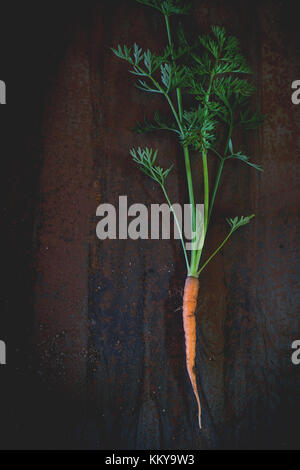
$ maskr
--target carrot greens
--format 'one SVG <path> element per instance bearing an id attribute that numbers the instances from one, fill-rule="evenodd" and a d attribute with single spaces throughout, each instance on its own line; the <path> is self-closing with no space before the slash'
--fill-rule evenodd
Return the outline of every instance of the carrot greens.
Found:
<path id="1" fill-rule="evenodd" d="M 167 119 L 156 112 L 153 119 L 137 123 L 135 129 L 139 134 L 158 130 L 169 131 L 176 135 L 182 147 L 191 215 L 191 225 L 192 233 L 196 233 L 198 243 L 188 256 L 180 227 L 166 190 L 166 181 L 173 165 L 165 170 L 157 164 L 158 151 L 151 148 L 131 149 L 130 153 L 134 161 L 144 173 L 158 183 L 173 213 L 179 232 L 187 269 L 187 279 L 193 278 L 198 281 L 186 282 L 183 311 L 186 339 L 187 368 L 199 408 L 199 424 L 201 428 L 201 408 L 193 368 L 195 342 L 193 337 L 195 327 L 188 324 L 185 315 L 194 316 L 196 305 L 191 299 L 197 297 L 199 275 L 230 238 L 235 231 L 250 222 L 254 214 L 227 219 L 229 230 L 224 239 L 201 266 L 201 258 L 224 166 L 235 160 L 246 164 L 259 172 L 263 169 L 234 145 L 234 131 L 244 129 L 255 129 L 262 123 L 263 117 L 256 111 L 251 113 L 251 97 L 256 89 L 249 79 L 251 72 L 237 39 L 227 34 L 224 27 L 212 26 L 209 34 L 202 34 L 191 44 L 180 25 L 174 41 L 170 19 L 174 15 L 184 15 L 189 13 L 190 7 L 187 3 L 177 0 L 137 0 L 137 2 L 153 8 L 162 14 L 165 23 L 167 44 L 160 55 L 148 50 L 144 50 L 135 43 L 132 47 L 119 45 L 112 49 L 115 55 L 130 64 L 130 72 L 137 77 L 136 87 L 145 92 L 162 95 L 170 109 L 170 115 Z M 197 223 L 196 214 L 195 190 L 199 194 L 199 187 L 194 188 L 191 165 L 191 152 L 194 158 L 200 158 L 202 162 L 202 194 L 204 206 L 203 231 Z M 215 158 L 219 161 L 216 175 L 209 175 L 208 158 Z M 193 303 L 193 311 L 186 305 Z"/>

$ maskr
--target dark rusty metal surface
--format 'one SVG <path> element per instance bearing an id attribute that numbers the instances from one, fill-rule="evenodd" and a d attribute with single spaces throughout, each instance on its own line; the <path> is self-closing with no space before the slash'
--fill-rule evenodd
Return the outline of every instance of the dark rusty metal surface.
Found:
<path id="1" fill-rule="evenodd" d="M 130 130 L 136 121 L 152 115 L 154 109 L 165 110 L 164 102 L 137 90 L 126 66 L 111 53 L 110 46 L 136 42 L 143 47 L 160 50 L 166 41 L 162 20 L 154 11 L 130 1 L 80 3 L 71 11 L 62 7 L 59 17 L 51 5 L 35 12 L 39 26 L 33 25 L 32 37 L 41 38 L 37 45 L 28 31 L 22 50 L 31 45 L 29 52 L 32 99 L 35 103 L 23 130 L 20 121 L 20 143 L 14 143 L 12 155 L 26 146 L 26 163 L 6 165 L 8 187 L 7 244 L 13 250 L 22 229 L 25 237 L 9 263 L 5 306 L 9 318 L 4 325 L 15 349 L 21 343 L 22 360 L 14 353 L 13 364 L 22 370 L 11 376 L 17 405 L 14 418 L 5 437 L 3 447 L 130 449 L 277 448 L 300 447 L 296 431 L 299 420 L 300 368 L 291 363 L 291 342 L 300 337 L 297 280 L 298 188 L 300 109 L 291 103 L 291 82 L 300 78 L 298 26 L 295 19 L 296 1 L 289 7 L 281 0 L 245 1 L 194 1 L 195 15 L 183 22 L 197 31 L 206 31 L 210 24 L 223 24 L 233 34 L 238 36 L 255 72 L 254 79 L 258 88 L 257 103 L 268 118 L 262 130 L 239 138 L 242 145 L 264 169 L 263 176 L 242 165 L 234 164 L 225 168 L 206 251 L 210 253 L 224 234 L 224 221 L 227 216 L 256 212 L 256 219 L 237 234 L 201 276 L 198 309 L 197 374 L 202 397 L 204 430 L 200 433 L 197 428 L 196 407 L 185 368 L 181 307 L 185 268 L 179 242 L 162 240 L 114 240 L 102 242 L 96 238 L 96 208 L 102 201 L 117 205 L 119 195 L 128 195 L 128 203 L 163 203 L 159 190 L 137 170 L 128 156 L 129 147 L 148 144 L 158 147 L 162 166 L 175 157 L 175 165 L 169 180 L 170 199 L 183 203 L 187 198 L 181 149 L 168 134 L 137 136 Z M 194 158 L 195 185 L 201 192 L 201 173 L 199 164 Z M 19 271 L 23 282 L 19 296 L 15 289 Z M 10 384 L 6 384 L 9 410 L 16 408 L 10 400 Z M 50 17 L 54 28 L 46 27 L 46 17 Z M 26 226 L 14 220 L 25 217 Z"/>

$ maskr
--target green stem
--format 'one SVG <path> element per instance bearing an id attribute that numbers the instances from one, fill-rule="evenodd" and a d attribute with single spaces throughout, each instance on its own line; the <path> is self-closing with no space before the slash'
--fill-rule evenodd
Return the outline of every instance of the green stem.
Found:
<path id="1" fill-rule="evenodd" d="M 174 51 L 172 38 L 171 33 L 169 18 L 167 15 L 164 15 L 166 26 L 168 38 L 169 46 L 170 46 L 171 54 L 174 63 Z"/>
<path id="2" fill-rule="evenodd" d="M 202 153 L 203 168 L 204 188 L 204 231 L 205 231 L 204 235 L 206 235 L 207 230 L 208 226 L 209 216 L 209 179 L 208 175 L 207 154 L 207 149 L 205 148 Z M 206 104 L 205 118 L 208 114 L 208 104 L 210 99 L 211 89 L 215 74 L 215 68 L 214 68 L 212 72 L 210 77 L 209 84 L 205 97 L 205 106 Z M 215 66 L 217 65 L 217 60 Z"/>
<path id="3" fill-rule="evenodd" d="M 203 228 L 204 232 L 204 241 L 206 236 L 208 226 L 209 218 L 209 181 L 207 159 L 207 150 L 205 147 L 202 152 L 203 174 L 204 196 L 204 224 Z M 211 74 L 207 91 L 205 95 L 205 104 L 206 108 L 205 113 L 205 118 L 208 113 L 208 105 L 210 97 L 212 85 L 215 73 L 215 67 Z M 202 252 L 202 248 L 197 251 L 195 258 L 195 268 L 197 271 L 200 261 Z M 217 61 L 215 66 L 216 68 Z"/>
<path id="4" fill-rule="evenodd" d="M 160 93 L 164 95 L 167 100 L 170 107 L 176 120 L 179 129 L 182 135 L 183 133 L 183 129 L 179 118 L 171 99 L 170 98 L 168 94 L 151 75 L 146 72 L 143 68 L 138 65 L 134 66 L 145 76 L 150 79 L 155 86 L 160 92 Z"/>
<path id="5" fill-rule="evenodd" d="M 190 160 L 188 147 L 184 145 L 184 152 L 185 164 L 187 181 L 188 187 L 189 197 L 191 212 L 191 236 L 195 233 L 196 227 L 196 221 L 194 193 L 193 189 L 192 174 Z M 191 267 L 194 266 L 195 257 L 196 255 L 196 251 L 192 249 L 191 256 Z"/>
<path id="6" fill-rule="evenodd" d="M 189 200 L 191 209 L 191 234 L 195 233 L 196 224 L 195 215 L 195 207 L 194 192 L 193 187 L 191 166 L 188 146 L 184 146 L 184 154 L 186 173 L 189 196 Z M 182 98 L 181 89 L 178 87 L 176 90 L 178 110 L 178 114 L 179 124 L 177 120 L 182 136 L 184 135 L 183 130 L 182 123 L 183 113 Z M 175 66 L 174 47 L 172 39 L 170 24 L 168 15 L 164 15 L 165 19 L 169 45 L 170 46 L 172 61 Z M 191 266 L 193 266 L 195 262 L 196 252 L 193 250 L 191 254 Z M 189 266 L 188 271 L 189 275 L 191 270 Z M 195 269 L 194 269 L 192 274 L 196 274 Z"/>
<path id="7" fill-rule="evenodd" d="M 190 204 L 191 206 L 191 218 L 192 234 L 193 232 L 194 224 L 195 224 L 194 220 L 195 208 L 194 195 L 192 179 L 190 160 L 188 147 L 184 147 L 184 154 L 188 187 Z M 177 123 L 177 124 L 182 136 L 183 134 L 183 129 L 180 120 L 170 97 L 154 78 L 139 66 L 136 66 L 140 72 L 149 78 L 156 87 L 166 98 L 172 111 Z M 192 250 L 191 259 L 191 264 L 194 262 L 195 254 Z M 187 266 L 190 273 L 190 268 L 188 264 Z M 183 110 L 180 110 L 181 115 Z"/>
<path id="8" fill-rule="evenodd" d="M 208 175 L 207 154 L 207 150 L 204 150 L 202 154 L 203 169 L 204 191 L 204 222 L 203 226 L 204 234 L 204 241 L 206 236 L 208 226 L 209 216 L 209 179 Z M 204 247 L 201 247 L 195 254 L 195 269 L 197 272 L 200 261 L 202 253 L 202 248 Z"/>
<path id="9" fill-rule="evenodd" d="M 182 136 L 183 134 L 183 129 L 181 123 L 180 118 L 179 118 L 174 106 L 168 94 L 164 92 L 164 89 L 163 92 L 170 106 L 174 116 L 178 125 L 178 127 L 181 133 Z"/>
<path id="10" fill-rule="evenodd" d="M 230 115 L 230 121 L 228 135 L 224 152 L 224 156 L 226 157 L 228 150 L 230 140 L 232 136 L 233 126 L 233 116 L 232 111 L 233 110 L 229 109 Z"/>
<path id="11" fill-rule="evenodd" d="M 173 60 L 173 65 L 175 65 L 174 48 L 174 47 L 172 39 L 170 24 L 168 15 L 164 15 L 165 19 L 166 27 L 167 30 L 168 40 L 171 52 L 172 62 Z M 177 99 L 178 107 L 178 111 L 180 122 L 182 122 L 182 116 L 183 112 L 182 107 L 182 97 L 180 88 L 176 88 Z"/>
<path id="12" fill-rule="evenodd" d="M 219 165 L 217 174 L 211 199 L 209 210 L 208 219 L 208 224 L 210 219 L 213 207 L 216 194 L 219 185 L 220 179 L 223 169 L 226 157 L 222 157 L 215 149 L 212 149 L 220 159 L 221 160 Z M 230 119 L 228 135 L 226 142 L 224 153 L 224 155 L 226 155 L 228 151 L 229 143 L 232 135 L 233 125 L 233 118 L 232 111 L 231 109 L 229 110 L 230 114 Z"/>
<path id="13" fill-rule="evenodd" d="M 216 178 L 212 195 L 209 209 L 208 220 L 208 224 L 210 219 L 213 207 L 216 194 L 219 185 L 220 179 L 223 169 L 226 157 L 222 157 L 219 153 L 215 151 L 215 152 L 219 157 L 221 161 L 220 162 Z M 229 143 L 232 135 L 233 125 L 233 119 L 232 112 L 230 109 L 230 122 L 228 135 L 224 152 L 224 155 L 226 155 L 228 151 Z"/>
<path id="14" fill-rule="evenodd" d="M 204 188 L 204 231 L 206 235 L 206 233 L 208 225 L 208 221 L 209 201 L 209 179 L 208 175 L 207 154 L 207 150 L 205 150 L 202 155 L 203 164 L 203 168 Z"/>
<path id="15" fill-rule="evenodd" d="M 182 100 L 181 90 L 182 89 L 178 88 L 176 90 L 178 106 L 178 110 L 180 122 L 182 122 L 183 115 Z"/>
<path id="16" fill-rule="evenodd" d="M 193 188 L 192 177 L 191 166 L 190 162 L 188 146 L 187 148 L 185 145 L 184 150 L 185 163 L 187 179 L 190 203 L 194 212 L 195 209 L 195 205 Z M 195 228 L 194 225 L 195 220 L 193 223 L 193 228 Z"/>
<path id="17" fill-rule="evenodd" d="M 198 277 L 202 271 L 212 259 L 221 249 L 228 240 L 232 234 L 233 233 L 232 229 L 223 241 L 219 246 L 212 254 L 202 266 L 198 272 Z"/>
<path id="18" fill-rule="evenodd" d="M 164 186 L 162 184 L 161 186 L 163 191 L 166 199 L 171 210 L 174 216 L 175 222 L 179 233 L 182 246 L 185 258 L 186 266 L 187 266 L 187 270 L 189 273 L 190 268 L 187 255 L 186 249 L 184 243 L 184 241 L 181 228 L 175 212 L 171 203 L 168 196 Z"/>
<path id="19" fill-rule="evenodd" d="M 222 158 L 219 165 L 213 190 L 210 203 L 208 215 L 208 224 L 210 219 L 213 207 L 216 194 L 219 184 L 221 175 L 222 173 L 225 160 L 225 159 Z"/>

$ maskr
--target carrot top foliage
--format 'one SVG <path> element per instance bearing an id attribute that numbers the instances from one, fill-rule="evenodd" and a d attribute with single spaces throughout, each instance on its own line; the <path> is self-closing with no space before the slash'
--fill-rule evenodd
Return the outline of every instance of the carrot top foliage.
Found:
<path id="1" fill-rule="evenodd" d="M 136 43 L 132 46 L 120 45 L 112 49 L 115 55 L 130 64 L 130 72 L 137 78 L 136 87 L 145 92 L 160 94 L 168 103 L 171 115 L 165 118 L 155 111 L 154 117 L 137 123 L 135 130 L 140 133 L 162 130 L 175 133 L 183 149 L 190 206 L 192 230 L 201 241 L 188 257 L 181 232 L 181 241 L 189 276 L 198 277 L 200 273 L 236 230 L 249 222 L 254 215 L 237 217 L 228 219 L 229 231 L 224 240 L 201 267 L 200 264 L 202 252 L 224 164 L 230 160 L 238 160 L 261 172 L 261 167 L 255 163 L 240 149 L 236 149 L 233 140 L 233 130 L 251 130 L 257 128 L 263 121 L 263 116 L 257 112 L 251 113 L 251 98 L 256 89 L 250 79 L 251 71 L 236 38 L 226 33 L 225 28 L 213 25 L 209 34 L 199 35 L 196 41 L 191 44 L 180 25 L 174 39 L 171 30 L 170 17 L 189 13 L 190 5 L 179 0 L 137 0 L 137 2 L 156 9 L 163 15 L 166 28 L 167 44 L 162 53 L 158 54 L 148 49 L 143 51 Z M 140 148 L 129 151 L 134 161 L 146 175 L 155 180 L 161 187 L 171 209 L 172 205 L 167 194 L 166 182 L 173 165 L 165 170 L 157 164 L 158 151 L 151 148 Z M 190 158 L 191 151 L 196 152 L 202 160 L 203 172 L 203 189 L 204 209 L 203 234 L 197 233 L 200 229 L 196 221 L 196 208 Z M 218 159 L 218 172 L 209 179 L 207 157 Z M 214 183 L 210 189 L 210 180 Z M 183 100 L 186 95 L 189 99 Z M 176 216 L 173 210 L 176 224 Z"/>

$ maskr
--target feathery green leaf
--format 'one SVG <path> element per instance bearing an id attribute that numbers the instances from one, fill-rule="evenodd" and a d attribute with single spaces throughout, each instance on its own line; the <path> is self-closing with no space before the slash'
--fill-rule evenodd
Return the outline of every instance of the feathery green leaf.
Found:
<path id="1" fill-rule="evenodd" d="M 136 151 L 133 147 L 130 151 L 130 155 L 132 156 L 134 162 L 138 164 L 142 172 L 143 172 L 148 176 L 154 180 L 163 187 L 166 179 L 173 166 L 172 164 L 168 169 L 164 169 L 161 167 L 155 164 L 158 152 L 158 150 L 154 150 L 147 147 L 143 149 L 139 147 Z"/>
<path id="2" fill-rule="evenodd" d="M 225 158 L 228 159 L 237 159 L 243 162 L 259 171 L 263 172 L 263 170 L 260 165 L 254 163 L 245 155 L 241 152 L 240 151 L 236 153 L 233 153 Z M 229 147 L 230 152 L 233 152 L 233 149 Z"/>
<path id="3" fill-rule="evenodd" d="M 255 217 L 255 214 L 251 214 L 250 216 L 243 216 L 239 217 L 237 216 L 234 218 L 230 218 L 226 219 L 231 228 L 231 232 L 233 232 L 235 231 L 242 226 L 248 224 L 253 217 Z"/>

